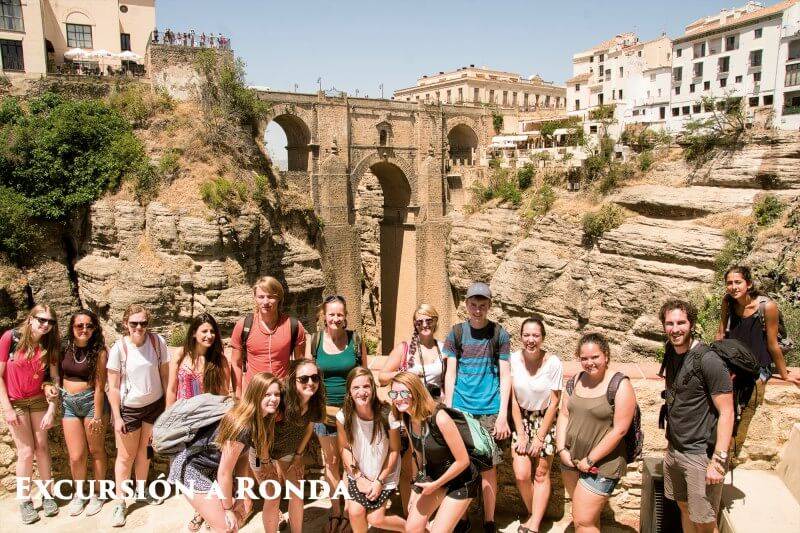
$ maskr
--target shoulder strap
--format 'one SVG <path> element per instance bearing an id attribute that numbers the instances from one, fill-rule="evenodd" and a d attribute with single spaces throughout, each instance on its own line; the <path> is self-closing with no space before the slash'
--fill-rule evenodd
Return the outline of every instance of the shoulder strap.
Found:
<path id="1" fill-rule="evenodd" d="M 462 355 L 463 348 L 462 344 L 463 328 L 464 322 L 459 322 L 453 326 L 454 338 L 454 346 L 456 353 L 456 360 L 460 359 Z"/>
<path id="2" fill-rule="evenodd" d="M 760 295 L 757 296 L 758 308 L 758 317 L 761 323 L 763 332 L 766 332 L 766 325 L 765 310 L 766 304 L 771 300 L 766 296 Z"/>
<path id="3" fill-rule="evenodd" d="M 361 345 L 362 345 L 360 336 L 357 331 L 352 331 L 352 338 L 354 347 L 356 366 L 363 366 L 363 355 L 361 352 Z"/>
<path id="4" fill-rule="evenodd" d="M 322 340 L 322 336 L 319 330 L 318 332 L 313 333 L 311 339 L 311 351 L 312 359 L 316 360 L 317 356 L 317 352 Z"/>
<path id="5" fill-rule="evenodd" d="M 493 343 L 494 357 L 496 362 L 500 361 L 499 360 L 500 342 L 500 338 L 502 327 L 497 323 L 490 321 L 493 327 Z"/>
<path id="6" fill-rule="evenodd" d="M 579 372 L 579 373 L 571 377 L 567 382 L 565 386 L 565 390 L 566 390 L 568 395 L 570 396 L 573 394 L 576 381 L 580 376 L 581 372 Z"/>
<path id="7" fill-rule="evenodd" d="M 298 332 L 299 327 L 298 322 L 296 318 L 292 316 L 289 317 L 290 325 L 290 346 L 289 359 L 293 359 L 296 346 L 296 339 Z"/>
<path id="8" fill-rule="evenodd" d="M 243 373 L 247 371 L 247 348 L 246 343 L 253 325 L 254 317 L 253 313 L 249 313 L 245 315 L 243 327 L 240 337 L 242 368 Z"/>
<path id="9" fill-rule="evenodd" d="M 161 348 L 159 340 L 155 333 L 149 332 L 148 335 L 149 340 L 157 356 L 157 361 L 159 366 L 161 365 L 162 357 Z"/>
<path id="10" fill-rule="evenodd" d="M 616 372 L 612 377 L 610 381 L 607 389 L 606 396 L 607 400 L 613 411 L 615 402 L 615 397 L 618 390 L 619 386 L 624 379 L 629 379 L 626 375 L 620 372 Z"/>
<path id="11" fill-rule="evenodd" d="M 14 360 L 16 352 L 20 342 L 21 338 L 20 332 L 16 329 L 11 329 L 11 343 L 9 351 L 9 356 L 8 361 L 10 362 Z"/>

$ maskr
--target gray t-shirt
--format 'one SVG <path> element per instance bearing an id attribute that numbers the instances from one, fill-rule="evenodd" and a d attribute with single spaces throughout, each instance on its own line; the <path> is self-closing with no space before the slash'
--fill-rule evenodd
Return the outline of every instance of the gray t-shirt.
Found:
<path id="1" fill-rule="evenodd" d="M 668 415 L 667 438 L 671 447 L 680 453 L 705 454 L 710 457 L 714 450 L 718 417 L 718 413 L 713 404 L 712 397 L 719 394 L 732 392 L 732 380 L 725 363 L 703 343 L 699 343 L 685 354 L 677 355 L 671 345 L 667 346 L 665 357 L 668 357 L 666 372 Z M 700 358 L 700 375 L 694 374 L 694 358 Z M 684 379 L 687 374 L 692 376 L 688 379 Z"/>

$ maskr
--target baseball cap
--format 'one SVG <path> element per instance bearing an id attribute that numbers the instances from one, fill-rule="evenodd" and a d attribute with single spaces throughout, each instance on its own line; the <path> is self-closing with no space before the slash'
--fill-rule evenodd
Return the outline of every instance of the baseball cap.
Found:
<path id="1" fill-rule="evenodd" d="M 490 288 L 487 284 L 480 282 L 475 282 L 470 285 L 467 291 L 466 296 L 467 299 L 473 297 L 481 297 L 489 299 L 493 298 L 492 297 L 492 293 Z"/>

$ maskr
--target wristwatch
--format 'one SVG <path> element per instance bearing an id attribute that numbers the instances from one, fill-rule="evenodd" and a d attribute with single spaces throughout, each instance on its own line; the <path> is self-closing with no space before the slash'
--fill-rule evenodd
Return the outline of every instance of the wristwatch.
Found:
<path id="1" fill-rule="evenodd" d="M 715 451 L 714 453 L 714 457 L 718 458 L 720 460 L 724 463 L 726 462 L 729 456 L 728 452 L 722 451 Z"/>
<path id="2" fill-rule="evenodd" d="M 589 467 L 591 468 L 594 466 L 595 462 L 592 460 L 587 456 L 585 460 Z"/>

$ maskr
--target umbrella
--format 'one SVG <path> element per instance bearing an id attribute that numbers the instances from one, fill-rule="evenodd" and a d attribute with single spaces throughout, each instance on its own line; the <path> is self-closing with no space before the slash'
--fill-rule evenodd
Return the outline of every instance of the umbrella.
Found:
<path id="1" fill-rule="evenodd" d="M 101 58 L 112 57 L 112 53 L 104 49 L 98 49 L 100 50 L 95 50 L 91 52 L 88 53 L 89 57 L 96 58 Z"/>
<path id="2" fill-rule="evenodd" d="M 143 57 L 131 51 L 124 51 L 116 56 L 122 60 L 131 61 L 140 61 Z"/>
<path id="3" fill-rule="evenodd" d="M 68 50 L 64 53 L 64 57 L 68 59 L 80 59 L 88 57 L 88 53 L 86 50 L 79 48 L 73 48 Z"/>

